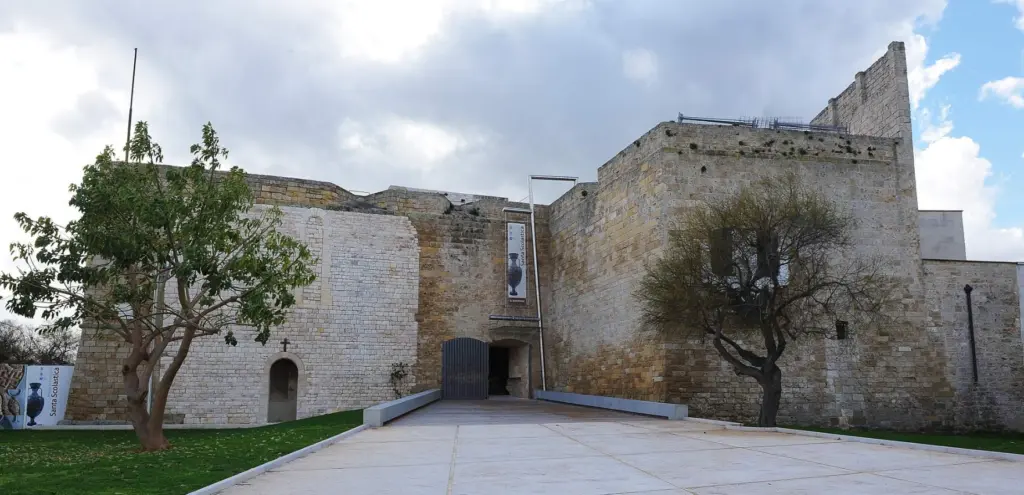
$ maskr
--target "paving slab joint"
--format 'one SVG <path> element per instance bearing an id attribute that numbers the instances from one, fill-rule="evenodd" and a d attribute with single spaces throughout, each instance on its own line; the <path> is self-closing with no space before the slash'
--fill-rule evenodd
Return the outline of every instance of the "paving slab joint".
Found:
<path id="1" fill-rule="evenodd" d="M 241 483 L 273 469 L 278 468 L 290 462 L 322 449 L 344 439 L 354 435 L 368 428 L 368 426 L 364 424 L 329 438 L 290 453 L 253 468 L 192 492 L 187 495 L 214 495 L 230 487 Z"/>

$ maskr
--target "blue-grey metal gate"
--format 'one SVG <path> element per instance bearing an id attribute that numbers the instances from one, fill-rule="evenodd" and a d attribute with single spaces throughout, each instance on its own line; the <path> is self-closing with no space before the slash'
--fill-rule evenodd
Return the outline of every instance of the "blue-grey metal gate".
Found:
<path id="1" fill-rule="evenodd" d="M 442 398 L 460 400 L 485 400 L 488 396 L 489 349 L 488 343 L 475 339 L 466 337 L 459 337 L 447 341 L 442 344 Z"/>

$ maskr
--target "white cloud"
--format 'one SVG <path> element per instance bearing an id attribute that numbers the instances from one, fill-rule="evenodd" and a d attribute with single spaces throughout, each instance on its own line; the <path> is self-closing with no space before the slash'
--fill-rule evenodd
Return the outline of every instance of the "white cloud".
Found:
<path id="1" fill-rule="evenodd" d="M 926 40 L 921 34 L 912 34 L 905 43 L 907 52 L 908 82 L 912 108 L 917 109 L 926 92 L 937 84 L 942 75 L 955 68 L 959 65 L 961 58 L 960 53 L 951 53 L 943 56 L 929 65 L 925 65 L 928 48 Z"/>
<path id="2" fill-rule="evenodd" d="M 946 0 L 864 1 L 841 7 L 825 2 L 790 1 L 770 6 L 729 2 L 590 2 L 586 0 L 540 0 L 296 1 L 160 2 L 114 9 L 85 6 L 72 0 L 44 2 L 0 2 L 0 30 L 7 30 L 0 44 L 0 140 L 12 169 L 0 182 L 0 253 L 19 232 L 10 217 L 15 211 L 69 218 L 67 183 L 79 181 L 81 168 L 106 144 L 124 141 L 132 46 L 141 47 L 135 119 L 150 120 L 172 163 L 187 163 L 184 153 L 200 123 L 212 120 L 238 164 L 253 172 L 331 181 L 348 188 L 376 191 L 390 184 L 524 197 L 526 170 L 592 179 L 596 166 L 659 119 L 691 102 L 708 115 L 734 115 L 772 103 L 792 113 L 811 111 L 876 57 L 890 39 L 910 39 L 920 15 L 932 23 L 940 19 Z M 680 85 L 652 85 L 627 106 L 619 104 L 630 80 L 605 75 L 627 68 L 640 80 L 671 79 Z M 672 51 L 678 46 L 698 46 L 716 32 L 731 28 L 738 34 L 701 50 Z M 765 77 L 748 80 L 717 61 L 739 59 Z M 640 47 L 649 51 L 627 64 L 622 50 Z M 40 31 L 9 30 L 20 21 Z M 9 257 L 0 254 L 0 271 L 10 268 Z M 113 114 L 112 121 L 91 118 L 91 114 Z M 163 29 L 149 29 L 154 18 L 166 24 Z M 807 91 L 786 90 L 802 80 Z M 798 41 L 819 38 L 814 47 Z"/>
<path id="3" fill-rule="evenodd" d="M 945 105 L 940 108 L 940 113 L 938 118 L 938 122 L 933 122 L 930 110 L 926 108 L 922 108 L 917 114 L 917 119 L 923 126 L 921 134 L 921 139 L 926 143 L 932 143 L 948 135 L 952 130 L 952 123 L 948 117 L 950 109 L 950 105 Z"/>
<path id="4" fill-rule="evenodd" d="M 540 14 L 547 10 L 562 8 L 576 10 L 584 8 L 589 4 L 584 0 L 374 0 L 338 0 L 331 2 L 319 2 L 315 0 L 302 0 L 303 6 L 318 12 L 326 25 L 331 27 L 330 32 L 336 44 L 338 55 L 342 58 L 386 64 L 396 64 L 414 58 L 418 52 L 444 34 L 444 23 L 455 15 L 478 13 L 491 22 L 507 21 L 523 16 L 531 16 Z"/>
<path id="5" fill-rule="evenodd" d="M 468 135 L 427 122 L 423 122 L 401 117 L 390 117 L 375 125 L 367 125 L 347 118 L 339 127 L 338 134 L 339 146 L 344 152 L 358 154 L 365 163 L 383 163 L 409 170 L 424 172 L 429 172 L 438 164 L 454 154 L 470 147 L 481 145 L 484 140 L 481 136 Z"/>
<path id="6" fill-rule="evenodd" d="M 577 11 L 585 8 L 589 6 L 589 0 L 476 0 L 477 6 L 480 10 L 493 16 L 524 15 L 535 15 L 547 9 L 559 8 L 563 8 L 569 11 Z"/>
<path id="7" fill-rule="evenodd" d="M 105 145 L 112 144 L 119 150 L 126 136 L 129 76 L 124 88 L 105 87 L 101 82 L 94 51 L 65 45 L 59 46 L 45 35 L 19 26 L 10 32 L 0 32 L 0 105 L 5 115 L 0 120 L 0 145 L 4 150 L 4 170 L 0 188 L 0 272 L 10 273 L 17 267 L 8 254 L 8 244 L 27 240 L 13 218 L 14 212 L 26 212 L 30 217 L 49 216 L 59 223 L 65 223 L 75 218 L 75 212 L 68 204 L 70 183 L 79 181 L 82 167 L 92 161 Z M 139 105 L 136 110 L 144 114 L 154 101 L 153 93 L 158 85 L 154 83 L 147 92 L 150 104 Z M 4 308 L 6 298 L 0 302 L 0 319 L 12 317 Z"/>
<path id="8" fill-rule="evenodd" d="M 941 111 L 937 122 L 933 122 L 927 109 L 922 109 L 919 116 L 923 121 L 922 138 L 926 146 L 915 151 L 915 158 L 919 209 L 956 209 L 963 210 L 968 259 L 995 261 L 1024 261 L 1024 229 L 1019 227 L 1009 228 L 998 228 L 993 225 L 996 218 L 995 203 L 1001 191 L 999 187 L 991 185 L 992 173 L 992 163 L 980 155 L 980 145 L 968 136 L 952 136 L 953 125 L 949 117 L 949 107 L 945 106 Z"/>
<path id="9" fill-rule="evenodd" d="M 375 0 L 371 2 L 354 0 L 321 3 L 316 7 L 324 9 L 324 21 L 335 26 L 332 31 L 339 54 L 342 58 L 360 59 L 380 63 L 397 63 L 409 57 L 439 35 L 443 21 L 457 2 L 442 0 L 420 0 L 412 3 L 399 0 Z"/>
<path id="10" fill-rule="evenodd" d="M 658 64 L 657 55 L 646 49 L 631 49 L 623 52 L 622 57 L 622 69 L 625 76 L 630 79 L 639 82 L 647 84 L 652 84 L 657 79 L 658 71 Z"/>
<path id="11" fill-rule="evenodd" d="M 1020 30 L 1024 31 L 1024 0 L 993 0 L 997 3 L 1001 3 L 1015 5 L 1018 11 L 1018 17 L 1015 18 L 1015 24 Z"/>
<path id="12" fill-rule="evenodd" d="M 1002 191 L 992 183 L 993 175 L 991 162 L 982 156 L 979 144 L 968 136 L 954 136 L 950 105 L 941 105 L 937 117 L 927 108 L 916 108 L 927 91 L 935 86 L 942 75 L 956 67 L 960 60 L 958 54 L 948 55 L 929 66 L 923 65 L 928 48 L 925 37 L 915 34 L 907 44 L 908 72 L 912 102 L 914 106 L 915 125 L 921 129 L 922 146 L 915 149 L 915 158 L 919 208 L 962 210 L 968 259 L 996 261 L 1024 261 L 1024 228 L 998 228 L 994 226 L 996 215 L 996 201 Z"/>
<path id="13" fill-rule="evenodd" d="M 1024 109 L 1024 77 L 1016 77 L 1010 76 L 999 80 L 987 82 L 983 84 L 980 90 L 979 99 L 984 100 L 990 97 L 997 98 L 1016 108 Z"/>

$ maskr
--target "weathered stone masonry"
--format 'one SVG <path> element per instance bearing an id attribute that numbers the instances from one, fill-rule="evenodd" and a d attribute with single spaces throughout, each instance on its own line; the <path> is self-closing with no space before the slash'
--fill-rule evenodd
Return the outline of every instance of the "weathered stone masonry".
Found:
<path id="1" fill-rule="evenodd" d="M 746 421 L 756 418 L 760 392 L 754 381 L 736 376 L 709 344 L 698 338 L 658 334 L 642 327 L 633 292 L 647 261 L 663 253 L 674 219 L 702 201 L 730 193 L 759 177 L 792 171 L 852 210 L 860 223 L 854 234 L 858 254 L 882 257 L 902 287 L 892 324 L 880 329 L 852 328 L 848 339 L 808 338 L 792 343 L 783 360 L 784 392 L 779 421 L 785 423 L 915 428 L 940 427 L 1024 429 L 1024 343 L 1021 331 L 1023 269 L 1020 265 L 964 261 L 961 232 L 918 211 L 904 44 L 895 43 L 817 116 L 812 123 L 847 127 L 848 133 L 789 131 L 668 123 L 658 124 L 598 169 L 598 182 L 580 183 L 549 206 L 537 206 L 536 223 L 548 389 L 688 404 L 692 415 Z M 395 361 L 410 364 L 406 392 L 440 386 L 442 342 L 455 337 L 471 337 L 516 349 L 509 389 L 522 396 L 541 385 L 540 339 L 535 323 L 489 320 L 489 315 L 536 316 L 533 252 L 526 255 L 527 300 L 516 304 L 505 299 L 506 222 L 529 223 L 529 216 L 502 210 L 529 206 L 502 198 L 396 187 L 361 197 L 330 183 L 254 175 L 248 176 L 258 203 L 280 205 L 288 215 L 287 232 L 305 241 L 324 262 L 316 283 L 297 291 L 299 305 L 265 348 L 241 331 L 236 349 L 214 338 L 196 344 L 172 392 L 168 421 L 194 423 L 258 423 L 266 421 L 269 364 L 279 357 L 291 359 L 298 366 L 298 417 L 363 406 L 392 397 L 388 371 Z M 127 346 L 87 328 L 84 332 L 68 412 L 69 419 L 124 419 L 120 365 Z M 968 348 L 964 284 L 972 284 L 978 379 L 975 383 Z M 279 343 L 285 336 L 291 341 L 286 354 Z"/>
<path id="2" fill-rule="evenodd" d="M 855 332 L 849 340 L 807 339 L 793 344 L 783 362 L 785 394 L 779 421 L 808 424 L 863 425 L 904 428 L 947 426 L 1015 427 L 1021 398 L 1004 391 L 978 405 L 978 394 L 958 385 L 950 370 L 963 364 L 947 347 L 954 322 L 936 323 L 927 311 L 919 231 L 905 57 L 903 43 L 892 43 L 888 51 L 815 118 L 814 123 L 847 127 L 849 134 L 765 130 L 663 123 L 630 145 L 600 169 L 598 184 L 582 184 L 551 206 L 552 251 L 555 302 L 549 306 L 553 363 L 548 366 L 558 388 L 578 392 L 688 403 L 694 415 L 749 421 L 755 417 L 760 391 L 752 381 L 736 376 L 707 343 L 653 335 L 638 325 L 636 306 L 627 294 L 642 272 L 642 260 L 660 254 L 666 242 L 671 218 L 697 202 L 730 192 L 760 176 L 793 170 L 852 209 L 860 222 L 856 236 L 860 254 L 885 257 L 903 286 L 897 325 L 874 332 Z M 1007 383 L 1022 383 L 1019 324 L 1006 320 L 1008 345 L 990 347 L 1001 356 L 990 360 L 1017 363 L 1002 374 Z M 987 411 L 988 422 L 972 419 L 965 411 Z M 1020 293 L 1005 280 L 1007 302 Z M 930 284 L 928 302 L 940 297 Z M 1000 315 L 1020 314 L 1008 309 Z"/>
<path id="3" fill-rule="evenodd" d="M 285 356 L 299 367 L 298 418 L 367 406 L 395 398 L 389 380 L 392 363 L 415 364 L 419 269 L 416 231 L 406 217 L 330 211 L 282 206 L 285 216 L 282 232 L 304 240 L 321 260 L 314 268 L 319 278 L 310 286 L 304 288 L 286 324 L 277 328 L 266 347 L 253 341 L 253 331 L 241 328 L 235 330 L 239 345 L 230 347 L 217 338 L 196 339 L 174 385 L 167 413 L 182 415 L 186 423 L 259 423 L 266 420 L 269 365 Z M 279 341 L 289 339 L 287 355 Z M 170 363 L 170 355 L 162 360 L 162 370 Z"/>
<path id="4" fill-rule="evenodd" d="M 540 387 L 539 341 L 535 324 L 489 321 L 488 315 L 535 316 L 532 252 L 526 259 L 529 298 L 523 303 L 505 301 L 505 220 L 529 224 L 529 216 L 502 213 L 504 207 L 527 208 L 502 198 L 474 197 L 471 204 L 455 206 L 442 194 L 395 188 L 359 198 L 329 184 L 252 175 L 248 179 L 259 203 L 280 205 L 285 214 L 284 232 L 306 242 L 314 254 L 331 263 L 317 265 L 318 281 L 297 291 L 298 302 L 285 326 L 276 329 L 266 348 L 252 341 L 251 331 L 235 329 L 240 345 L 232 348 L 216 337 L 196 340 L 172 390 L 167 411 L 167 422 L 204 423 L 260 423 L 266 421 L 269 365 L 279 358 L 291 359 L 299 367 L 298 417 L 366 406 L 393 398 L 389 377 L 391 363 L 407 362 L 411 374 L 402 382 L 406 392 L 439 386 L 441 342 L 464 335 L 515 349 L 511 389 L 525 397 L 531 387 Z M 68 417 L 73 420 L 124 420 L 126 412 L 120 366 L 129 349 L 113 335 L 85 329 L 79 357 L 79 372 L 73 382 Z M 537 226 L 540 237 L 539 256 L 547 257 L 547 216 L 543 207 L 537 209 Z M 286 354 L 279 343 L 286 337 L 290 343 Z M 542 272 L 542 288 L 550 283 Z"/>
<path id="5" fill-rule="evenodd" d="M 1005 428 L 1024 430 L 1024 344 L 1021 333 L 1021 308 L 1017 264 L 1008 263 L 934 260 L 925 260 L 924 265 L 929 323 L 928 331 L 942 334 L 946 357 L 946 374 L 955 392 L 952 412 L 956 424 L 966 427 L 989 430 Z M 972 287 L 972 306 L 978 378 L 975 383 L 969 346 L 967 300 L 964 288 L 967 284 Z"/>
<path id="6" fill-rule="evenodd" d="M 528 205 L 509 201 L 505 198 L 475 196 L 471 203 L 455 205 L 441 194 L 394 187 L 365 197 L 366 201 L 409 218 L 419 234 L 420 280 L 418 321 L 419 329 L 416 391 L 440 386 L 442 342 L 457 337 L 470 337 L 511 347 L 527 345 L 532 374 L 529 379 L 535 389 L 541 386 L 539 339 L 535 323 L 527 323 L 489 320 L 489 315 L 536 316 L 532 252 L 526 256 L 527 297 L 525 302 L 510 302 L 505 298 L 506 270 L 506 221 L 529 224 L 529 215 L 503 213 L 504 208 L 527 209 Z M 538 236 L 538 256 L 547 260 L 547 208 L 538 206 L 536 217 Z M 546 270 L 541 270 L 542 297 L 550 285 Z M 532 235 L 527 227 L 527 246 L 532 242 Z"/>

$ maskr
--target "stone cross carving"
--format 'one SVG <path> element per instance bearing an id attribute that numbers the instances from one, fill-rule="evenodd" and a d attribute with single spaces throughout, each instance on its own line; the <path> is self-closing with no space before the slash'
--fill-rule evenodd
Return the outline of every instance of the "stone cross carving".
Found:
<path id="1" fill-rule="evenodd" d="M 281 343 L 283 346 L 283 352 L 287 352 L 288 349 L 287 348 L 289 343 L 290 343 L 288 339 L 286 338 L 282 340 Z"/>

